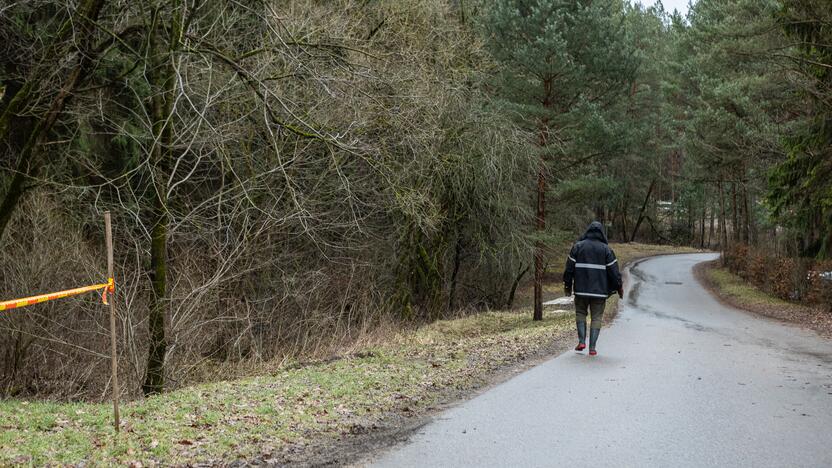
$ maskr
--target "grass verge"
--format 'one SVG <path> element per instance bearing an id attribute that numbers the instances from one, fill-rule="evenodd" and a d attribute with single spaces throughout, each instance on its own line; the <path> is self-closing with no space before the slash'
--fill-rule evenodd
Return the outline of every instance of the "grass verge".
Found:
<path id="1" fill-rule="evenodd" d="M 695 273 L 698 279 L 721 301 L 733 307 L 812 329 L 827 337 L 832 337 L 832 315 L 825 312 L 821 309 L 788 302 L 768 294 L 743 279 L 720 266 L 719 261 L 700 263 L 695 269 Z"/>
<path id="2" fill-rule="evenodd" d="M 279 463 L 292 460 L 292 454 L 302 452 L 305 445 L 324 439 L 335 440 L 368 431 L 388 413 L 416 414 L 442 402 L 447 396 L 483 385 L 495 371 L 541 352 L 571 332 L 571 315 L 547 313 L 543 322 L 532 322 L 528 311 L 514 313 L 485 313 L 460 319 L 441 321 L 395 337 L 388 343 L 335 361 L 303 366 L 289 365 L 269 375 L 235 381 L 226 381 L 187 388 L 127 404 L 122 409 L 123 428 L 120 435 L 115 435 L 111 425 L 111 405 L 103 404 L 0 401 L 0 465 L 21 464 L 27 465 L 64 464 L 155 466 L 198 462 L 216 464 L 236 460 L 272 460 Z"/>
<path id="3" fill-rule="evenodd" d="M 734 302 L 750 307 L 760 306 L 769 307 L 791 308 L 794 305 L 775 297 L 768 295 L 740 277 L 723 268 L 716 267 L 716 265 L 712 264 L 706 270 L 707 279 L 713 285 L 720 295 Z"/>
<path id="4" fill-rule="evenodd" d="M 371 432 L 392 415 L 408 418 L 421 415 L 492 381 L 500 372 L 530 358 L 563 351 L 572 345 L 573 314 L 547 311 L 542 322 L 531 322 L 531 310 L 521 309 L 515 312 L 489 312 L 452 320 L 445 320 L 401 333 L 381 344 L 338 359 L 306 365 L 290 363 L 258 377 L 224 381 L 191 387 L 126 404 L 122 409 L 122 432 L 116 436 L 111 426 L 110 404 L 35 402 L 15 400 L 0 401 L 0 465 L 86 464 L 94 466 L 125 465 L 134 466 L 220 464 L 236 461 L 287 463 L 316 460 L 322 463 L 345 461 L 325 449 Z M 663 254 L 696 252 L 692 249 L 640 244 L 612 245 L 622 264 L 639 258 Z M 559 277 L 546 283 L 546 301 L 562 294 Z M 616 295 L 607 303 L 608 318 L 613 319 L 618 301 Z"/>

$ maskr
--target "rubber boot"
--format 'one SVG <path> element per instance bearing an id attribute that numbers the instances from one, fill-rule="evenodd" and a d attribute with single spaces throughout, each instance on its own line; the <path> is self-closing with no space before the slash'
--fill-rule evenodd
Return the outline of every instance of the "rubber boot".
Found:
<path id="1" fill-rule="evenodd" d="M 575 351 L 583 351 L 586 347 L 586 321 L 576 321 L 576 325 L 578 336 L 579 344 L 575 347 Z"/>
<path id="2" fill-rule="evenodd" d="M 599 335 L 601 330 L 597 328 L 591 328 L 590 332 L 590 336 L 589 355 L 593 356 L 597 355 L 596 346 Z"/>

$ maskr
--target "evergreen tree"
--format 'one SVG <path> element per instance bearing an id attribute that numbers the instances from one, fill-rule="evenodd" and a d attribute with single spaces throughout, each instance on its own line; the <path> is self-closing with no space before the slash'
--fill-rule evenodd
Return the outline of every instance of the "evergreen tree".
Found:
<path id="1" fill-rule="evenodd" d="M 792 109 L 792 113 L 803 117 L 801 127 L 786 139 L 788 158 L 776 167 L 771 176 L 769 198 L 776 216 L 796 233 L 800 246 L 799 254 L 828 258 L 832 257 L 832 26 L 832 2 L 827 1 L 785 0 L 777 17 L 784 31 L 796 45 L 796 54 L 787 57 L 801 79 L 795 80 L 800 98 Z"/>
<path id="2" fill-rule="evenodd" d="M 598 1 L 500 0 L 489 5 L 483 21 L 487 46 L 500 65 L 498 80 L 499 91 L 509 111 L 516 114 L 526 126 L 536 130 L 540 156 L 536 185 L 537 214 L 534 261 L 535 267 L 534 320 L 542 320 L 542 287 L 544 270 L 547 186 L 555 163 L 570 155 L 574 156 L 589 152 L 587 146 L 602 145 L 614 140 L 592 137 L 586 133 L 607 130 L 603 108 L 620 97 L 636 70 L 638 63 L 624 23 L 624 3 L 614 0 Z"/>
<path id="3" fill-rule="evenodd" d="M 692 193 L 696 193 L 695 184 L 716 193 L 716 207 L 719 230 L 719 244 L 723 249 L 732 243 L 749 242 L 756 229 L 756 221 L 751 212 L 765 188 L 762 182 L 769 167 L 783 157 L 779 139 L 788 124 L 782 113 L 782 104 L 788 97 L 788 86 L 781 67 L 771 59 L 770 51 L 784 48 L 783 40 L 773 26 L 773 15 L 778 3 L 772 1 L 740 0 L 731 1 L 701 0 L 694 5 L 688 17 L 690 24 L 679 37 L 679 57 L 678 78 L 681 90 L 679 119 L 684 128 L 684 149 L 686 156 L 684 176 Z"/>

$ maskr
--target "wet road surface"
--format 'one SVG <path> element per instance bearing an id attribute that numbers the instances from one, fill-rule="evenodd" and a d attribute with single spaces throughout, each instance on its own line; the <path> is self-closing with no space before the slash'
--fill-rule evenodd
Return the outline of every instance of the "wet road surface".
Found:
<path id="1" fill-rule="evenodd" d="M 697 263 L 715 258 L 711 253 L 651 258 L 632 267 L 625 300 L 616 322 L 600 334 L 597 357 L 589 358 L 585 353 L 568 352 L 514 378 L 446 412 L 412 436 L 410 440 L 379 455 L 373 466 L 616 466 L 677 466 L 832 467 L 832 344 L 812 333 L 720 305 L 695 279 L 691 268 Z"/>

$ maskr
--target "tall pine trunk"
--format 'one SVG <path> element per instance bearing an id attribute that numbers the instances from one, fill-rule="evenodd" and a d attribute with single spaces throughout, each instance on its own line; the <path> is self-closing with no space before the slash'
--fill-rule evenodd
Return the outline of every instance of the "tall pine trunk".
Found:
<path id="1" fill-rule="evenodd" d="M 713 206 L 709 206 L 710 222 L 708 238 L 707 247 L 709 250 L 712 246 L 712 242 L 715 231 L 715 211 Z"/>
<path id="2" fill-rule="evenodd" d="M 625 190 L 624 199 L 622 207 L 621 216 L 621 241 L 624 242 L 630 241 L 629 240 L 627 224 L 627 217 L 629 205 L 629 190 Z"/>
<path id="3" fill-rule="evenodd" d="M 705 239 L 705 229 L 707 205 L 703 200 L 700 222 L 700 239 L 699 245 L 700 249 L 704 249 Z"/>
<path id="4" fill-rule="evenodd" d="M 735 243 L 739 243 L 741 241 L 740 237 L 739 220 L 738 206 L 736 185 L 736 181 L 731 183 L 732 197 L 732 238 Z"/>
<path id="5" fill-rule="evenodd" d="M 636 223 L 629 241 L 633 242 L 644 219 L 644 215 L 649 201 L 657 181 L 656 179 L 652 180 L 652 181 L 640 210 Z"/>
<path id="6" fill-rule="evenodd" d="M 744 234 L 745 242 L 750 245 L 754 243 L 751 226 L 752 218 L 750 213 L 749 198 L 747 186 L 744 182 L 742 189 L 743 207 L 744 207 L 743 211 L 745 216 L 744 223 Z"/>
<path id="7" fill-rule="evenodd" d="M 543 264 L 544 246 L 542 239 L 538 239 L 535 246 L 534 267 L 535 265 L 534 280 L 534 305 L 533 320 L 538 321 L 543 320 L 542 301 L 542 289 L 544 278 Z M 541 159 L 538 175 L 537 186 L 537 204 L 536 227 L 539 236 L 542 236 L 545 231 L 545 197 L 546 185 L 545 162 Z"/>
<path id="8" fill-rule="evenodd" d="M 544 149 L 548 142 L 549 118 L 543 117 L 540 122 L 538 144 L 541 151 L 538 171 L 537 184 L 536 230 L 538 235 L 535 245 L 534 262 L 534 302 L 533 321 L 539 321 L 543 320 L 542 291 L 544 276 L 544 247 L 543 236 L 546 228 L 545 217 L 546 173 L 546 161 Z M 543 80 L 544 94 L 543 107 L 548 111 L 552 106 L 552 80 Z"/>
<path id="9" fill-rule="evenodd" d="M 719 222 L 720 232 L 720 249 L 723 253 L 727 249 L 728 239 L 726 221 L 725 196 L 723 188 L 723 183 L 721 178 L 718 183 L 719 194 L 720 196 L 719 200 L 720 206 L 720 218 Z"/>
<path id="10" fill-rule="evenodd" d="M 687 208 L 687 233 L 690 237 L 687 243 L 694 244 L 696 236 L 694 218 L 694 214 L 693 212 L 694 208 L 693 201 L 689 201 Z"/>

